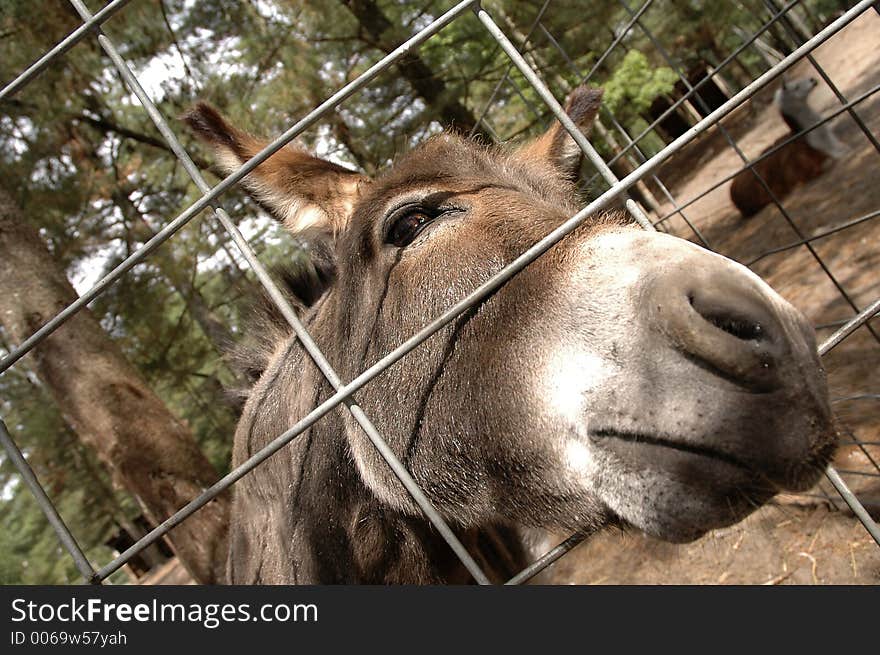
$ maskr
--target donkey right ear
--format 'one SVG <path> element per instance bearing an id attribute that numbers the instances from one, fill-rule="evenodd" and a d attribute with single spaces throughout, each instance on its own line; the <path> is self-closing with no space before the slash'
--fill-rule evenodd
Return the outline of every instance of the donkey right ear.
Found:
<path id="1" fill-rule="evenodd" d="M 294 145 L 287 145 L 257 167 L 243 179 L 242 183 L 248 192 L 262 207 L 294 233 L 313 227 L 338 235 L 348 221 L 362 185 L 370 181 L 366 176 L 341 166 L 314 156 Z M 227 175 L 237 169 L 266 146 L 268 141 L 255 137 L 229 125 L 219 112 L 208 104 L 201 102 L 184 115 L 183 119 L 198 136 L 213 146 L 220 167 Z"/>

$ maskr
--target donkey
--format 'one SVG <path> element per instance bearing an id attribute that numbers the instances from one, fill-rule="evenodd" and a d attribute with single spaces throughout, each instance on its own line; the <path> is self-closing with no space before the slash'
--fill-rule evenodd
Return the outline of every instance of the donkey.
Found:
<path id="1" fill-rule="evenodd" d="M 766 158 L 754 165 L 754 173 L 747 169 L 735 176 L 730 188 L 731 200 L 745 218 L 755 215 L 764 207 L 773 202 L 771 196 L 757 178 L 755 172 L 762 177 L 775 197 L 781 200 L 797 187 L 819 176 L 837 159 L 848 151 L 826 123 L 813 130 L 805 136 L 788 143 Z M 763 155 L 791 137 L 821 121 L 821 116 L 808 105 L 807 97 L 817 85 L 817 80 L 810 78 L 789 82 L 785 80 L 774 96 L 774 103 L 790 130 L 761 153 Z"/>
<path id="2" fill-rule="evenodd" d="M 823 370 L 817 355 L 814 334 L 804 317 L 745 267 L 678 238 L 640 230 L 617 211 L 591 218 L 496 292 L 465 313 L 357 393 L 357 400 L 430 500 L 500 581 L 532 558 L 524 536 L 535 530 L 590 532 L 609 525 L 630 526 L 666 540 L 683 543 L 742 518 L 782 489 L 803 490 L 814 483 L 830 459 L 836 442 Z M 244 179 L 245 188 L 307 246 L 314 259 L 307 275 L 293 279 L 302 319 L 341 377 L 349 380 L 499 270 L 579 209 L 574 190 L 582 155 L 558 122 L 539 138 L 514 150 L 486 146 L 447 132 L 428 139 L 374 179 L 313 156 L 297 146 L 284 148 Z M 231 583 L 449 583 L 470 578 L 345 409 L 340 406 L 237 484 L 231 526 L 228 578 Z M 235 435 L 234 464 L 240 464 L 333 392 L 289 329 L 275 327 L 249 362 L 256 374 Z M 214 146 L 221 168 L 230 172 L 258 152 L 266 143 L 229 125 L 215 109 L 200 103 L 185 118 L 193 130 Z M 602 92 L 581 87 L 570 96 L 565 109 L 581 130 L 587 130 L 598 110 Z"/>

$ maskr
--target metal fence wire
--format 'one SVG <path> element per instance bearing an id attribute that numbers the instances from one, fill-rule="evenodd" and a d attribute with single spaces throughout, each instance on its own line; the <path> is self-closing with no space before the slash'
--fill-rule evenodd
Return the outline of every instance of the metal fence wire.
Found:
<path id="1" fill-rule="evenodd" d="M 759 27 L 743 37 L 743 43 L 694 83 L 642 20 L 654 1 L 647 0 L 635 8 L 618 0 L 629 18 L 615 29 L 608 47 L 587 72 L 579 69 L 543 22 L 551 0 L 546 0 L 517 47 L 478 0 L 463 0 L 433 21 L 286 130 L 250 160 L 213 187 L 208 184 L 112 40 L 102 30 L 102 25 L 132 0 L 114 0 L 93 15 L 81 0 L 69 0 L 84 23 L 0 91 L 0 101 L 18 92 L 59 57 L 83 39 L 95 36 L 130 90 L 135 95 L 202 196 L 78 298 L 0 360 L 2 374 L 204 210 L 212 211 L 313 360 L 334 389 L 333 395 L 259 451 L 169 517 L 104 567 L 96 570 L 82 552 L 1 420 L 0 440 L 10 460 L 21 475 L 86 581 L 98 584 L 337 407 L 344 405 L 415 501 L 478 583 L 489 584 L 487 577 L 407 471 L 354 398 L 356 392 L 466 310 L 491 294 L 595 213 L 619 201 L 645 230 L 666 229 L 677 216 L 704 247 L 713 248 L 686 210 L 740 172 L 731 173 L 686 202 L 678 202 L 659 176 L 660 166 L 714 126 L 742 161 L 741 171 L 751 170 L 797 238 L 791 243 L 768 250 L 746 264 L 752 265 L 773 254 L 804 246 L 855 315 L 828 327 L 838 328 L 817 349 L 822 357 L 863 325 L 880 341 L 868 321 L 880 311 L 880 299 L 861 308 L 815 250 L 814 242 L 880 216 L 879 209 L 807 237 L 755 167 L 773 151 L 750 160 L 721 121 L 804 58 L 834 93 L 841 106 L 786 141 L 794 140 L 846 112 L 880 155 L 880 145 L 857 111 L 859 104 L 879 90 L 877 86 L 854 98 L 846 98 L 814 58 L 812 52 L 870 9 L 880 12 L 876 0 L 861 0 L 815 34 L 810 34 L 794 11 L 801 2 L 765 0 L 767 12 Z M 478 120 L 491 134 L 498 134 L 487 117 L 492 103 L 503 94 L 514 92 L 524 98 L 511 74 L 515 67 L 545 105 L 530 107 L 540 117 L 550 114 L 569 132 L 596 171 L 606 190 L 491 278 L 356 377 L 345 383 L 334 371 L 229 215 L 217 205 L 218 198 L 264 161 L 405 56 L 461 16 L 473 13 L 510 60 L 509 68 L 494 89 Z M 601 138 L 616 151 L 607 162 L 574 124 L 534 68 L 528 56 L 530 40 L 544 39 L 585 83 L 633 30 L 640 30 L 679 79 L 684 92 L 640 133 L 632 136 L 606 107 L 597 124 Z M 706 90 L 745 49 L 759 47 L 761 35 L 781 27 L 791 51 L 714 109 L 704 98 Z M 858 437 L 852 434 L 849 444 L 859 446 L 875 468 L 874 472 L 826 470 L 826 478 L 880 547 L 880 529 L 841 477 L 841 473 L 879 476 L 880 468 Z M 645 155 L 644 139 L 666 119 L 686 108 L 692 124 L 652 156 Z M 507 582 L 513 584 L 524 583 L 575 547 L 585 537 L 573 534 Z M 672 209 L 663 213 L 645 184 L 652 183 Z M 836 400 L 877 400 L 877 394 L 867 393 Z M 628 192 L 634 187 L 651 211 L 646 211 Z M 611 169 L 628 171 L 621 179 Z"/>

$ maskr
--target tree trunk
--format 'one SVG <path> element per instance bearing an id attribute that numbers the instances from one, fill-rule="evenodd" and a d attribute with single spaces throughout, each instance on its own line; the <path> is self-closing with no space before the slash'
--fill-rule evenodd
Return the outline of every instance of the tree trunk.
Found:
<path id="1" fill-rule="evenodd" d="M 142 502 L 155 523 L 166 518 L 216 480 L 217 474 L 196 443 L 188 428 L 169 412 L 88 309 L 81 310 L 30 353 L 36 372 L 81 440 L 92 447 L 117 481 Z M 78 296 L 34 227 L 25 221 L 20 208 L 4 189 L 0 189 L 0 322 L 12 340 L 20 343 Z M 228 497 L 219 496 L 168 535 L 179 558 L 196 580 L 206 584 L 224 581 Z"/>
<path id="2" fill-rule="evenodd" d="M 86 447 L 81 443 L 70 441 L 69 448 L 79 448 L 83 452 L 81 465 L 92 481 L 93 488 L 100 490 L 102 497 L 102 503 L 106 508 L 107 513 L 112 515 L 116 524 L 130 535 L 135 540 L 142 538 L 146 533 L 129 518 L 124 508 L 118 500 L 112 487 L 106 483 L 101 470 L 86 451 Z M 167 560 L 159 550 L 158 542 L 150 545 L 141 551 L 140 555 L 148 566 L 152 568 L 160 565 Z M 69 431 L 71 439 L 75 438 L 76 434 Z"/>
<path id="3" fill-rule="evenodd" d="M 396 66 L 401 74 L 428 106 L 434 109 L 445 126 L 454 128 L 465 134 L 471 133 L 477 123 L 476 117 L 449 90 L 444 80 L 437 76 L 424 61 L 417 52 L 411 51 L 398 60 Z M 404 39 L 397 36 L 394 26 L 374 0 L 340 0 L 352 13 L 361 27 L 371 40 L 373 45 L 387 54 L 403 43 Z M 493 137 L 479 125 L 474 134 L 480 134 L 488 143 L 494 141 Z"/>

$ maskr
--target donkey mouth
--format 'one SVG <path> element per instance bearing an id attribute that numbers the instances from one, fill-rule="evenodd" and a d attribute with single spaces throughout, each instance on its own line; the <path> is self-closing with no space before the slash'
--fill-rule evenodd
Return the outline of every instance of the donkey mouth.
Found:
<path id="1" fill-rule="evenodd" d="M 782 462 L 760 466 L 710 444 L 685 443 L 670 437 L 639 432 L 608 429 L 591 431 L 590 437 L 598 447 L 611 453 L 628 465 L 643 469 L 652 469 L 666 471 L 687 482 L 701 484 L 733 483 L 740 488 L 774 494 L 782 490 L 803 491 L 815 484 L 831 460 L 836 449 L 836 439 L 830 439 L 812 449 L 802 461 Z"/>
<path id="2" fill-rule="evenodd" d="M 590 437 L 600 447 L 612 453 L 625 462 L 643 468 L 670 470 L 680 476 L 695 482 L 709 477 L 717 480 L 719 475 L 725 477 L 732 475 L 737 478 L 748 478 L 750 482 L 766 490 L 775 490 L 775 486 L 751 464 L 730 453 L 707 444 L 684 443 L 668 437 L 644 433 L 609 429 L 601 429 L 591 432 Z"/>

